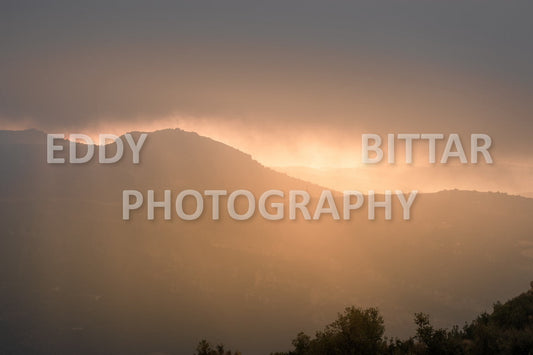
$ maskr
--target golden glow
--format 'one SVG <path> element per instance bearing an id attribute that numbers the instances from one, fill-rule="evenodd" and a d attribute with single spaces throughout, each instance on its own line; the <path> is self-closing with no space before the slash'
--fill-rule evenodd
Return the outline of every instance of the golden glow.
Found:
<path id="1" fill-rule="evenodd" d="M 293 128 L 283 128 L 271 126 L 259 127 L 240 121 L 217 120 L 213 118 L 170 116 L 157 120 L 141 118 L 121 124 L 114 120 L 99 120 L 100 123 L 82 130 L 57 132 L 67 136 L 72 133 L 82 133 L 88 135 L 97 143 L 99 133 L 108 133 L 119 135 L 133 131 L 150 132 L 170 128 L 177 128 L 211 138 L 247 153 L 260 163 L 292 176 L 336 190 L 372 190 L 381 191 L 387 189 L 418 190 L 422 192 L 431 192 L 454 188 L 466 190 L 491 191 L 499 191 L 527 196 L 532 196 L 533 167 L 527 162 L 512 163 L 495 159 L 495 164 L 490 166 L 431 166 L 427 164 L 408 166 L 404 164 L 365 166 L 361 164 L 360 130 L 341 132 L 321 127 L 310 127 L 306 130 Z M 3 128 L 9 129 L 29 129 L 22 124 Z M 398 154 L 402 155 L 402 146 L 397 146 Z M 426 147 L 419 147 L 422 151 Z"/>
<path id="2" fill-rule="evenodd" d="M 304 166 L 318 169 L 336 167 L 353 168 L 359 164 L 359 137 L 344 137 L 329 131 L 326 135 L 322 130 L 318 133 L 311 130 L 306 131 L 293 129 L 281 130 L 277 129 L 262 130 L 256 127 L 249 127 L 238 121 L 226 121 L 219 123 L 214 119 L 204 119 L 196 117 L 186 117 L 172 116 L 156 120 L 139 120 L 122 124 L 118 123 L 109 124 L 103 123 L 89 129 L 84 129 L 81 133 L 88 134 L 96 143 L 99 133 L 108 133 L 118 135 L 133 131 L 150 132 L 170 128 L 177 128 L 211 138 L 240 150 L 248 154 L 263 165 L 272 167 L 285 166 Z M 72 132 L 63 132 L 67 134 Z"/>

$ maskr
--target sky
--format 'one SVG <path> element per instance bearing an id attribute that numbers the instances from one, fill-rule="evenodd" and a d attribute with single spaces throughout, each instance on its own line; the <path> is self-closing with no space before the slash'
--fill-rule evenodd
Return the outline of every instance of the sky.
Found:
<path id="1" fill-rule="evenodd" d="M 38 128 L 48 132 L 123 133 L 129 131 L 179 127 L 212 137 L 245 151 L 268 166 L 353 167 L 359 163 L 361 133 L 460 133 L 465 137 L 473 132 L 488 133 L 494 140 L 495 162 L 533 165 L 531 135 L 533 124 L 533 48 L 531 44 L 533 3 L 529 1 L 379 1 L 154 1 L 149 3 L 132 1 L 1 1 L 0 11 L 0 129 Z"/>

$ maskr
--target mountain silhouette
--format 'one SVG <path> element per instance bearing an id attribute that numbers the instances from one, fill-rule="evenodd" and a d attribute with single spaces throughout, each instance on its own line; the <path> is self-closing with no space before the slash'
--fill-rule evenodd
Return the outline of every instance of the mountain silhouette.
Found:
<path id="1" fill-rule="evenodd" d="M 264 167 L 246 154 L 214 140 L 181 130 L 166 130 L 150 133 L 141 153 L 141 163 L 133 166 L 128 148 L 119 164 L 103 165 L 97 163 L 52 165 L 46 163 L 46 135 L 40 131 L 0 131 L 0 187 L 2 236 L 0 240 L 1 278 L 4 290 L 0 295 L 0 318 L 2 353 L 189 353 L 202 338 L 223 340 L 229 346 L 238 345 L 245 355 L 285 350 L 293 335 L 302 330 L 309 332 L 332 320 L 345 305 L 378 306 L 383 312 L 390 335 L 412 334 L 412 313 L 422 311 L 432 314 L 436 326 L 458 325 L 490 307 L 494 299 L 506 299 L 523 289 L 524 283 L 530 280 L 533 267 L 533 199 L 497 193 L 452 190 L 417 196 L 411 221 L 385 221 L 379 213 L 376 221 L 368 221 L 364 205 L 351 221 L 336 221 L 326 218 L 316 221 L 266 221 L 256 217 L 243 223 L 224 218 L 216 222 L 206 217 L 196 221 L 165 220 L 156 212 L 156 221 L 148 221 L 141 212 L 129 221 L 122 221 L 122 189 L 154 190 L 162 196 L 162 189 L 226 189 L 248 189 L 257 195 L 269 189 L 307 189 L 315 199 L 323 188 Z M 398 204 L 392 207 L 400 215 Z"/>

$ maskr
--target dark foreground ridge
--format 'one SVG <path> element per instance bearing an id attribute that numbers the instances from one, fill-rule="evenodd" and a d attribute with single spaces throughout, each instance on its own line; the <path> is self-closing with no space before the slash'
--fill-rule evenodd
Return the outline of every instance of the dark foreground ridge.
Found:
<path id="1" fill-rule="evenodd" d="M 414 321 L 417 327 L 415 335 L 404 340 L 397 338 L 388 338 L 384 336 L 384 320 L 377 308 L 364 309 L 355 307 L 347 307 L 342 314 L 338 314 L 337 320 L 316 333 L 314 338 L 302 332 L 292 340 L 293 350 L 286 352 L 271 353 L 271 355 L 352 355 L 383 354 L 397 355 L 406 354 L 521 354 L 528 355 L 533 354 L 533 280 L 530 290 L 504 303 L 496 302 L 491 313 L 483 313 L 470 323 L 461 328 L 456 325 L 450 329 L 436 329 L 431 325 L 429 315 L 422 313 L 415 314 Z M 197 347 L 195 355 L 235 355 L 242 354 L 238 351 L 225 350 L 224 345 L 211 346 L 206 340 L 202 340 Z"/>

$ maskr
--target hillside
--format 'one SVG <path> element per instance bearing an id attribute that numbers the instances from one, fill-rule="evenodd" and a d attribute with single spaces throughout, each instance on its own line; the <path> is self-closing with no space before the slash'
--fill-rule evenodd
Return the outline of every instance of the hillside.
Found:
<path id="1" fill-rule="evenodd" d="M 347 307 L 343 313 L 339 313 L 337 319 L 313 336 L 301 332 L 292 340 L 293 351 L 274 354 L 279 355 L 364 354 L 454 355 L 467 354 L 475 355 L 500 354 L 522 354 L 527 355 L 533 353 L 533 282 L 531 282 L 532 289 L 504 303 L 496 302 L 492 311 L 483 313 L 471 322 L 462 326 L 456 325 L 450 329 L 436 328 L 432 325 L 428 314 L 419 312 L 414 315 L 414 322 L 417 326 L 416 333 L 407 339 L 393 339 L 384 337 L 385 330 L 383 317 L 376 308 L 363 309 L 355 306 Z M 208 342 L 204 340 L 198 345 L 196 355 L 215 355 L 220 353 L 213 351 Z"/>
<path id="2" fill-rule="evenodd" d="M 294 221 L 270 222 L 255 218 L 247 222 L 199 220 L 194 222 L 135 219 L 129 222 L 121 220 L 121 193 L 123 189 L 246 188 L 257 193 L 269 189 L 308 189 L 315 197 L 321 188 L 263 167 L 248 155 L 211 139 L 175 129 L 150 133 L 138 166 L 131 165 L 126 158 L 115 166 L 89 164 L 85 166 L 51 166 L 46 163 L 44 134 L 36 131 L 0 132 L 0 222 L 3 228 L 0 243 L 1 277 L 4 291 L 0 296 L 0 322 L 3 352 L 42 353 L 189 353 L 201 338 L 218 339 L 251 355 L 286 349 L 293 335 L 302 330 L 309 332 L 332 320 L 345 305 L 378 306 L 384 314 L 390 335 L 407 335 L 413 330 L 412 313 L 422 310 L 432 314 L 438 327 L 465 322 L 488 308 L 495 299 L 506 299 L 520 291 L 531 278 L 533 241 L 533 200 L 504 194 L 459 191 L 446 191 L 418 196 L 412 221 L 368 221 L 364 212 L 350 222 L 336 222 L 326 219 L 316 222 Z"/>

